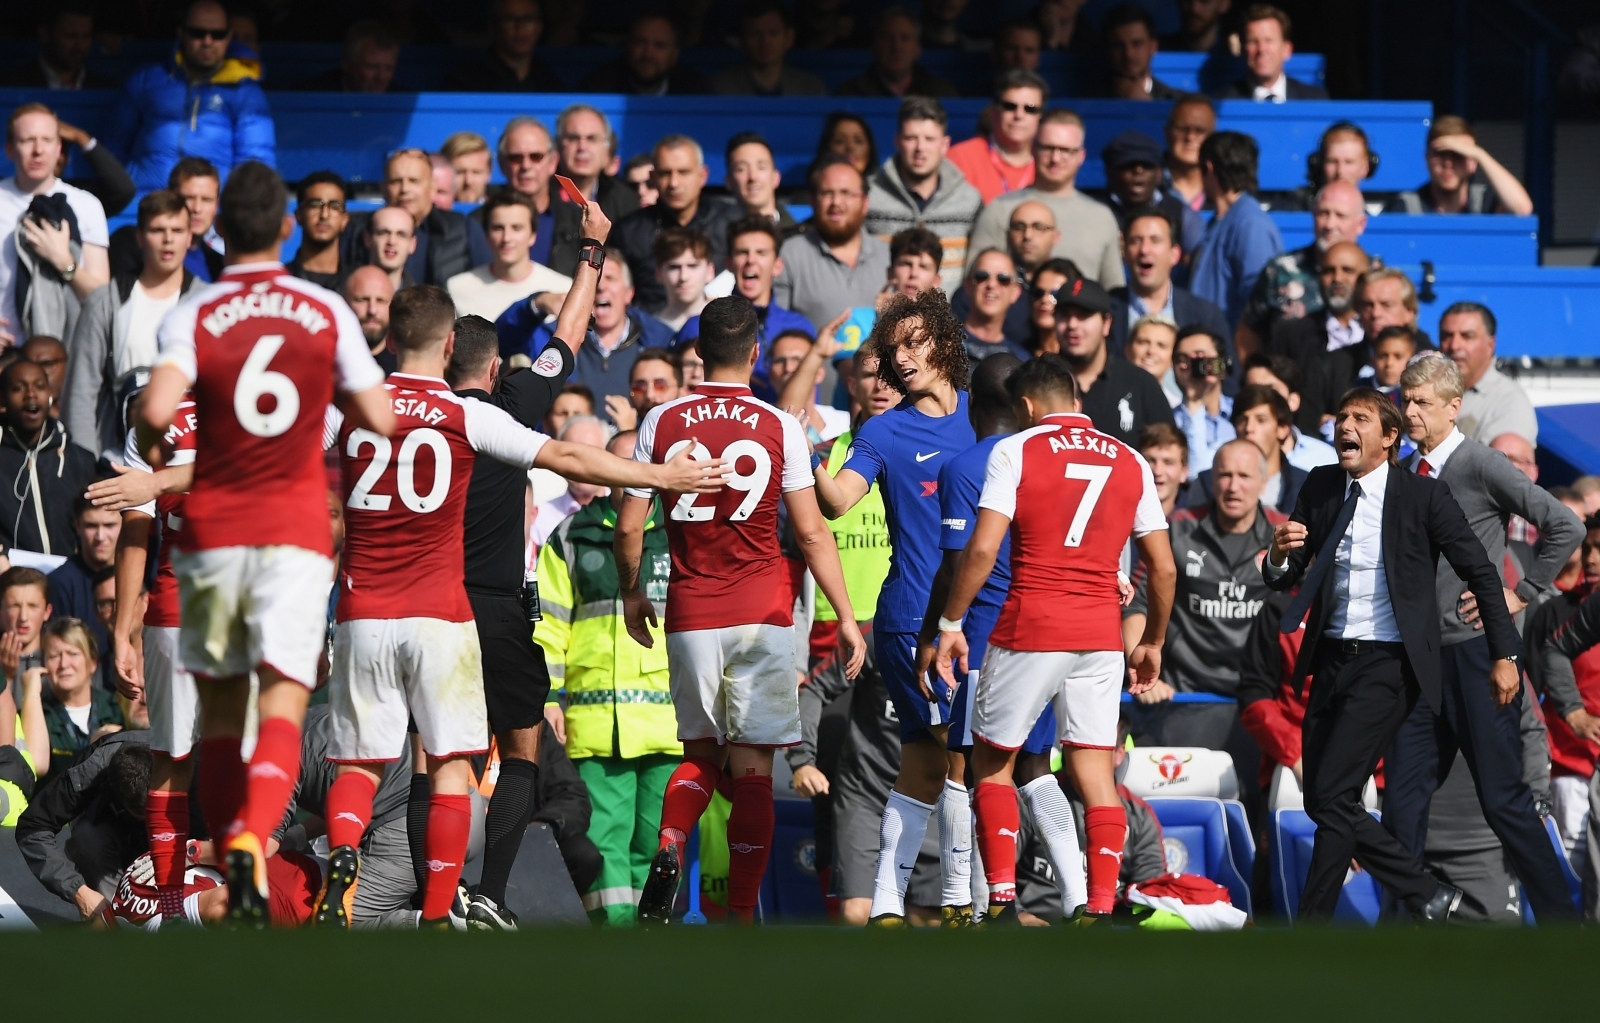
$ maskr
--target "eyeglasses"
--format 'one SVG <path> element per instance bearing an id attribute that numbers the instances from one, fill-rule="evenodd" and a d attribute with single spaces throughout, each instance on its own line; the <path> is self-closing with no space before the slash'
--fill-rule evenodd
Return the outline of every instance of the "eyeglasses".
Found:
<path id="1" fill-rule="evenodd" d="M 663 394 L 675 386 L 673 382 L 663 379 L 649 381 L 641 380 L 633 382 L 630 386 L 631 393 L 643 393 L 651 391 Z"/>
<path id="2" fill-rule="evenodd" d="M 1024 104 L 1008 101 L 999 101 L 997 104 L 1000 110 L 1009 113 L 1025 112 L 1030 115 L 1037 115 L 1041 113 L 1042 109 L 1041 105 L 1028 104 Z"/>
<path id="3" fill-rule="evenodd" d="M 216 42 L 224 41 L 230 35 L 230 28 L 210 29 L 184 25 L 181 30 L 186 38 L 197 41 L 202 40 L 208 40 Z"/>
<path id="4" fill-rule="evenodd" d="M 1056 291 L 1035 285 L 1029 291 L 1030 297 L 1033 301 L 1038 301 L 1048 296 L 1054 304 Z"/>
<path id="5" fill-rule="evenodd" d="M 1046 157 L 1052 157 L 1059 156 L 1068 158 L 1084 153 L 1084 147 L 1051 146 L 1036 142 L 1033 147 L 1038 155 Z"/>
<path id="6" fill-rule="evenodd" d="M 344 211 L 346 205 L 344 200 L 309 199 L 300 205 L 308 214 L 315 215 L 323 212 L 336 213 Z"/>
<path id="7" fill-rule="evenodd" d="M 969 280 L 977 284 L 982 284 L 986 282 L 993 276 L 1000 285 L 1009 287 L 1015 281 L 1015 277 L 1010 273 L 1004 272 L 993 273 L 983 269 L 978 269 L 969 274 Z"/>
<path id="8" fill-rule="evenodd" d="M 550 151 L 539 153 L 506 153 L 505 158 L 506 162 L 512 164 L 518 164 L 524 162 L 538 163 L 545 161 L 550 155 Z"/>
<path id="9" fill-rule="evenodd" d="M 1174 125 L 1168 130 L 1173 134 L 1182 137 L 1203 137 L 1209 135 L 1211 130 L 1203 126 L 1193 125 Z"/>
<path id="10" fill-rule="evenodd" d="M 1043 222 L 1030 222 L 1012 221 L 1009 226 L 1009 231 L 1025 234 L 1032 233 L 1047 234 L 1057 229 L 1054 226 Z"/>

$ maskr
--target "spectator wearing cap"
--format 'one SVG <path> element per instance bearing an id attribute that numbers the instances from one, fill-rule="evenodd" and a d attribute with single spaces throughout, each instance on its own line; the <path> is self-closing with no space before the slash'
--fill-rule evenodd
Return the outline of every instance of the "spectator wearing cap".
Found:
<path id="1" fill-rule="evenodd" d="M 637 292 L 637 304 L 650 314 L 666 306 L 666 293 L 655 273 L 654 241 L 661 231 L 674 226 L 697 230 L 710 240 L 713 263 L 721 266 L 727 259 L 727 226 L 742 213 L 736 204 L 714 201 L 703 194 L 708 174 L 701 145 L 687 135 L 673 134 L 657 141 L 653 154 L 653 178 L 660 197 L 656 204 L 633 212 L 616 224 L 610 241 L 625 254 Z"/>
<path id="2" fill-rule="evenodd" d="M 1267 343 L 1278 324 L 1302 318 L 1317 319 L 1324 310 L 1325 304 L 1320 282 L 1322 262 L 1326 253 L 1339 243 L 1358 241 L 1368 223 L 1360 189 L 1348 181 L 1334 181 L 1322 187 L 1315 196 L 1313 218 L 1314 238 L 1311 244 L 1302 249 L 1277 255 L 1266 264 L 1257 278 L 1239 322 L 1240 347 L 1248 354 Z"/>
<path id="3" fill-rule="evenodd" d="M 698 70 L 680 64 L 678 29 L 665 13 L 648 12 L 635 16 L 625 41 L 622 56 L 591 71 L 579 84 L 580 91 L 647 96 L 707 94 L 712 91 L 710 82 Z"/>
<path id="4" fill-rule="evenodd" d="M 890 6 L 879 14 L 872 33 L 869 51 L 873 60 L 865 72 L 842 83 L 835 92 L 840 96 L 908 97 L 954 97 L 960 94 L 952 83 L 929 72 L 919 61 L 921 50 L 921 19 L 904 7 Z"/>
<path id="5" fill-rule="evenodd" d="M 1460 371 L 1464 392 L 1457 427 L 1466 436 L 1485 445 L 1505 433 L 1517 434 L 1531 444 L 1537 445 L 1538 425 L 1536 415 L 1529 399 L 1518 383 L 1498 370 L 1495 363 L 1497 321 L 1489 307 L 1473 302 L 1457 302 L 1446 309 L 1440 320 L 1439 350 L 1455 362 Z"/>
<path id="6" fill-rule="evenodd" d="M 1230 375 L 1231 361 L 1225 355 L 1226 347 L 1222 338 L 1201 327 L 1180 329 L 1174 348 L 1173 369 L 1184 398 L 1173 408 L 1175 424 L 1185 434 L 1191 458 L 1191 473 L 1197 477 L 1202 467 L 1209 465 L 1215 452 L 1236 435 L 1231 420 L 1233 400 L 1222 392 L 1223 381 Z"/>
<path id="7" fill-rule="evenodd" d="M 728 66 L 711 77 L 713 92 L 722 95 L 761 96 L 826 96 L 828 91 L 823 81 L 810 73 L 787 65 L 784 58 L 795 43 L 795 28 L 787 6 L 777 0 L 745 0 L 738 13 L 739 46 L 745 58 L 742 63 Z"/>
<path id="8" fill-rule="evenodd" d="M 1112 331 L 1109 342 L 1113 354 L 1123 354 L 1132 323 L 1147 315 L 1161 315 L 1173 321 L 1179 328 L 1200 327 L 1225 341 L 1224 355 L 1234 359 L 1232 340 L 1222 309 L 1173 283 L 1172 275 L 1182 259 L 1183 249 L 1176 243 L 1174 220 L 1153 206 L 1124 210 L 1123 256 L 1129 276 L 1127 286 L 1109 290 L 1112 306 Z"/>
<path id="9" fill-rule="evenodd" d="M 1246 9 L 1242 17 L 1243 29 L 1241 37 L 1248 74 L 1215 93 L 1218 99 L 1252 99 L 1258 102 L 1281 103 L 1290 100 L 1325 100 L 1329 98 L 1327 91 L 1321 87 L 1289 78 L 1283 68 L 1294 52 L 1291 18 L 1283 11 L 1268 4 L 1255 4 Z"/>
<path id="10" fill-rule="evenodd" d="M 804 316 L 813 323 L 826 324 L 847 309 L 872 306 L 891 270 L 890 246 L 864 228 L 868 208 L 867 179 L 846 156 L 829 153 L 818 160 L 809 177 L 814 213 L 809 230 L 786 240 L 780 251 L 784 267 L 775 280 L 775 302 Z"/>
<path id="11" fill-rule="evenodd" d="M 1266 465 L 1261 503 L 1287 515 L 1294 510 L 1300 489 L 1310 474 L 1288 461 L 1283 448 L 1293 428 L 1288 404 L 1276 390 L 1262 385 L 1246 385 L 1234 396 L 1231 420 L 1237 437 L 1251 441 L 1263 455 Z M 1209 504 L 1215 499 L 1214 475 L 1205 470 L 1197 476 L 1190 488 L 1189 499 L 1192 507 Z"/>
<path id="12" fill-rule="evenodd" d="M 1108 204 L 1117 218 L 1119 228 L 1126 238 L 1130 210 L 1153 207 L 1180 228 L 1176 241 L 1184 254 L 1192 253 L 1199 245 L 1205 230 L 1204 219 L 1176 195 L 1162 189 L 1163 155 L 1161 144 L 1151 136 L 1136 130 L 1128 130 L 1114 137 L 1101 151 L 1107 179 Z"/>
<path id="13" fill-rule="evenodd" d="M 958 285 L 966 258 L 967 237 L 984 200 L 966 180 L 959 168 L 946 157 L 950 146 L 947 112 L 935 99 L 912 95 L 900 103 L 894 154 L 880 166 L 871 179 L 866 229 L 885 239 L 909 227 L 924 226 L 938 235 L 945 251 L 940 274 L 947 294 Z"/>
<path id="14" fill-rule="evenodd" d="M 777 190 L 781 183 L 782 174 L 769 143 L 757 132 L 744 132 L 733 136 L 728 143 L 725 155 L 727 185 L 746 215 L 765 217 L 774 223 L 784 241 L 800 232 L 801 228 L 786 205 L 777 199 Z"/>
<path id="15" fill-rule="evenodd" d="M 1108 70 L 1102 93 L 1105 97 L 1132 100 L 1174 100 L 1182 93 L 1155 78 L 1151 72 L 1152 61 L 1159 48 L 1154 17 L 1143 7 L 1129 2 L 1113 8 L 1101 21 L 1103 50 Z"/>
<path id="16" fill-rule="evenodd" d="M 1336 243 L 1319 257 L 1318 284 L 1322 308 L 1315 314 L 1276 323 L 1264 349 L 1268 354 L 1285 355 L 1300 366 L 1306 377 L 1305 402 L 1326 421 L 1335 415 L 1339 398 L 1357 378 L 1362 367 L 1369 361 L 1371 345 L 1358 318 L 1355 305 L 1355 293 L 1362 275 L 1370 268 L 1370 258 L 1355 243 L 1346 241 Z"/>
<path id="17" fill-rule="evenodd" d="M 1107 342 L 1111 326 L 1111 301 L 1097 281 L 1077 275 L 1056 291 L 1055 328 L 1060 354 L 1071 366 L 1079 386 L 1082 412 L 1089 417 L 1097 430 L 1111 435 L 1132 446 L 1144 428 L 1151 423 L 1175 424 L 1173 413 L 1159 382 L 1148 372 L 1119 357 L 1111 357 Z"/>
<path id="18" fill-rule="evenodd" d="M 597 203 L 613 224 L 639 209 L 638 191 L 609 172 L 617 157 L 617 136 L 609 117 L 591 104 L 577 103 L 564 108 L 556 118 L 555 124 L 560 173 L 570 178 L 588 200 Z M 550 216 L 548 264 L 564 273 L 575 270 L 583 236 L 581 208 L 567 198 L 559 183 L 551 175 L 545 181 Z"/>
<path id="19" fill-rule="evenodd" d="M 1256 197 L 1259 150 L 1253 138 L 1238 132 L 1226 131 L 1212 134 L 1201 146 L 1201 159 L 1206 195 L 1216 211 L 1191 262 L 1190 285 L 1192 292 L 1223 309 L 1230 325 L 1237 325 L 1263 267 L 1284 248 L 1280 233 Z"/>
<path id="20" fill-rule="evenodd" d="M 1051 256 L 1071 260 L 1085 276 L 1097 281 L 1103 288 L 1121 287 L 1125 282 L 1116 218 L 1108 208 L 1076 189 L 1076 180 L 1085 158 L 1085 128 L 1081 117 L 1068 109 L 1054 108 L 1043 113 L 1034 141 L 1035 179 L 1030 187 L 1003 195 L 985 206 L 974 223 L 968 245 L 968 253 L 1005 246 L 1011 212 L 1024 201 L 1039 201 L 1051 207 L 1059 237 Z"/>
<path id="21" fill-rule="evenodd" d="M 950 147 L 948 157 L 962 172 L 970 184 L 977 189 L 984 203 L 989 203 L 999 196 L 1022 189 L 1033 183 L 1035 168 L 1032 146 L 1049 93 L 1048 85 L 1035 71 L 1018 68 L 1002 72 L 997 78 L 987 120 L 989 130 Z"/>
<path id="22" fill-rule="evenodd" d="M 1386 207 L 1386 212 L 1459 214 L 1480 214 L 1502 213 L 1524 216 L 1534 213 L 1533 202 L 1518 178 L 1478 144 L 1470 123 L 1457 115 L 1443 115 L 1434 120 L 1428 132 L 1426 153 L 1429 181 L 1413 191 L 1400 192 Z"/>
<path id="23" fill-rule="evenodd" d="M 541 0 L 496 0 L 489 11 L 490 39 L 488 51 L 476 60 L 458 66 L 446 77 L 445 88 L 450 91 L 467 92 L 504 92 L 537 93 L 566 91 L 565 86 L 535 50 L 545 27 Z"/>
<path id="24" fill-rule="evenodd" d="M 301 82 L 297 87 L 301 91 L 336 92 L 370 94 L 383 94 L 391 91 L 400 51 L 400 37 L 392 26 L 378 19 L 363 19 L 353 23 L 345 34 L 340 66 Z"/>

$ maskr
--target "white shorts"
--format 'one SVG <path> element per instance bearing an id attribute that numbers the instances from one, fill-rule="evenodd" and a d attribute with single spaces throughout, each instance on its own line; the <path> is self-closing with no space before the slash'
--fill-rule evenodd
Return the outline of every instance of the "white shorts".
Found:
<path id="1" fill-rule="evenodd" d="M 174 759 L 181 760 L 189 756 L 200 733 L 199 697 L 193 675 L 178 665 L 180 631 L 178 627 L 144 626 L 142 634 L 144 665 L 145 695 L 151 731 L 150 749 L 168 754 Z"/>
<path id="2" fill-rule="evenodd" d="M 1049 652 L 1015 651 L 991 644 L 986 652 L 973 704 L 972 734 L 989 744 L 1009 751 L 1021 748 L 1045 706 L 1054 703 L 1058 741 L 1073 746 L 1109 750 L 1115 747 L 1125 662 L 1122 651 Z"/>
<path id="3" fill-rule="evenodd" d="M 319 659 L 324 649 L 329 596 L 333 582 L 333 562 L 321 554 L 290 545 L 218 547 L 195 552 L 173 550 L 172 563 L 179 583 L 182 614 L 180 651 L 182 667 L 199 676 L 210 678 L 238 677 L 264 665 L 310 689 L 315 687 Z"/>
<path id="4" fill-rule="evenodd" d="M 794 647 L 793 626 L 743 625 L 726 628 L 666 633 L 670 689 L 679 725 L 678 738 L 684 741 L 710 739 L 745 746 L 777 747 L 798 745 L 801 740 Z"/>
<path id="5" fill-rule="evenodd" d="M 425 751 L 436 758 L 485 752 L 489 744 L 480 647 L 475 623 L 416 617 L 396 619 L 359 619 L 336 624 L 330 675 L 331 739 L 328 760 L 347 763 L 386 762 L 400 758 L 407 740 L 408 717 L 414 720 Z"/>

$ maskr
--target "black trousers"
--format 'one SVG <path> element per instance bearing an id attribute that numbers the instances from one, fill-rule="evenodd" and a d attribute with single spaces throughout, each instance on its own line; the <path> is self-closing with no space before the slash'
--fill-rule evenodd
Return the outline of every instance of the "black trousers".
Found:
<path id="1" fill-rule="evenodd" d="M 1436 893 L 1437 881 L 1423 871 L 1417 858 L 1367 812 L 1362 803 L 1362 790 L 1421 694 L 1401 644 L 1364 644 L 1360 652 L 1348 652 L 1340 641 L 1322 638 L 1313 659 L 1312 688 L 1303 728 L 1304 794 L 1306 812 L 1317 826 L 1311 864 L 1300 902 L 1299 916 L 1304 920 L 1331 920 L 1352 858 L 1400 901 L 1416 911 Z"/>
<path id="2" fill-rule="evenodd" d="M 1441 650 L 1442 712 L 1436 716 L 1426 704 L 1418 704 L 1399 729 L 1384 764 L 1386 786 L 1383 827 L 1420 858 L 1426 845 L 1430 800 L 1453 766 L 1458 748 L 1469 767 L 1484 816 L 1501 843 L 1539 921 L 1576 920 L 1578 916 L 1547 833 L 1536 812 L 1532 794 L 1523 774 L 1520 691 L 1511 705 L 1496 706 L 1490 681 L 1492 662 L 1487 639 L 1480 636 Z"/>

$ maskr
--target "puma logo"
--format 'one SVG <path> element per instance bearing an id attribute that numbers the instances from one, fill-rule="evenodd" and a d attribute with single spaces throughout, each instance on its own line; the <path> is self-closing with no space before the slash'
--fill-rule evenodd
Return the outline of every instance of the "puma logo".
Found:
<path id="1" fill-rule="evenodd" d="M 1120 866 L 1123 857 L 1123 853 L 1119 851 L 1113 851 L 1106 847 L 1102 847 L 1098 850 L 1098 854 L 1113 857 Z"/>
<path id="2" fill-rule="evenodd" d="M 1020 837 L 1017 831 L 1005 828 L 999 828 L 997 831 L 997 835 L 1001 837 L 1009 837 L 1015 841 Z"/>
<path id="3" fill-rule="evenodd" d="M 285 781 L 291 780 L 287 771 L 275 763 L 265 761 L 260 763 L 251 765 L 249 772 L 249 778 L 270 778 Z"/>
<path id="4" fill-rule="evenodd" d="M 335 820 L 347 820 L 361 827 L 365 828 L 365 822 L 359 817 L 353 813 L 348 811 L 342 811 L 335 815 Z"/>

